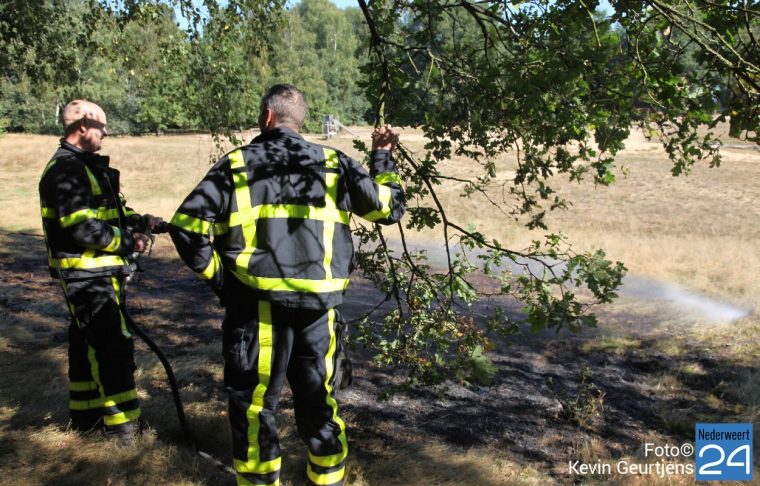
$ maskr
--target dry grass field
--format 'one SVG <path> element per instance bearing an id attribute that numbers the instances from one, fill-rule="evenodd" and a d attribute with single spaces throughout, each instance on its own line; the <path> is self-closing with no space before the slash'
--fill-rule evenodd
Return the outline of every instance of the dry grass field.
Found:
<path id="1" fill-rule="evenodd" d="M 611 258 L 625 262 L 635 283 L 651 292 L 624 292 L 617 302 L 599 309 L 600 327 L 577 335 L 525 335 L 493 353 L 498 372 L 491 387 L 468 388 L 452 383 L 448 390 L 415 390 L 381 403 L 375 398 L 381 385 L 395 380 L 391 371 L 374 368 L 363 351 L 356 350 L 357 384 L 339 394 L 351 444 L 348 486 L 401 485 L 694 484 L 694 475 L 572 475 L 567 461 L 627 463 L 658 462 L 644 455 L 644 443 L 675 444 L 694 441 L 694 422 L 754 422 L 756 445 L 760 439 L 760 244 L 760 151 L 726 137 L 721 168 L 695 167 L 688 177 L 673 178 L 662 148 L 635 132 L 618 160 L 618 183 L 606 189 L 558 180 L 556 185 L 574 203 L 569 210 L 549 215 L 550 229 L 565 233 L 578 251 L 602 247 Z M 3 484 L 222 485 L 227 479 L 184 446 L 162 368 L 145 346 L 138 345 L 138 390 L 151 431 L 136 448 L 121 449 L 96 437 L 82 439 L 67 430 L 66 313 L 58 287 L 47 276 L 40 230 L 37 185 L 41 171 L 58 144 L 55 137 L 27 135 L 0 136 L 0 368 L 0 472 Z M 225 397 L 221 384 L 221 312 L 203 286 L 178 260 L 168 237 L 159 236 L 153 257 L 145 262 L 145 274 L 131 297 L 132 312 L 170 357 L 177 374 L 190 423 L 202 448 L 231 463 Z M 208 135 L 107 138 L 103 150 L 122 173 L 123 192 L 134 209 L 168 218 L 207 169 L 215 146 Z M 483 199 L 460 199 L 461 187 L 445 182 L 440 192 L 452 209 L 450 217 L 463 226 L 472 225 L 512 247 L 521 248 L 542 233 L 531 233 L 518 222 L 489 210 Z M 284 392 L 279 420 L 283 442 L 283 486 L 301 485 L 305 452 L 294 430 L 290 395 Z M 358 314 L 374 294 L 358 276 L 348 296 L 346 314 Z M 497 162 L 498 179 L 491 188 L 497 195 L 516 163 L 507 156 Z M 472 176 L 472 162 L 453 158 L 442 170 L 451 176 Z M 745 316 L 731 321 L 701 310 L 720 305 L 742 310 Z M 425 141 L 418 131 L 405 130 L 401 140 L 413 151 L 421 152 Z M 672 287 L 690 296 L 679 305 L 656 294 Z M 349 135 L 329 143 L 355 156 Z M 418 245 L 430 244 L 436 234 L 414 235 Z M 370 129 L 356 128 L 359 135 L 368 141 Z"/>

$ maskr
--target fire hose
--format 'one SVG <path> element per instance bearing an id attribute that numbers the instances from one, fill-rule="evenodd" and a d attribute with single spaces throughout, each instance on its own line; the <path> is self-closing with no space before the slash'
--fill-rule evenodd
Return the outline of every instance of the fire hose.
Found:
<path id="1" fill-rule="evenodd" d="M 147 345 L 160 361 L 167 375 L 171 390 L 179 422 L 186 441 L 197 454 L 223 472 L 235 476 L 234 470 L 208 453 L 201 450 L 198 446 L 188 424 L 175 375 L 168 359 L 160 348 L 131 317 L 126 304 L 126 290 L 136 272 L 142 271 L 139 265 L 139 253 L 133 253 L 129 258 L 132 268 L 132 272 L 125 280 L 123 296 L 121 303 L 121 309 L 128 327 Z M 146 229 L 146 235 L 151 239 L 148 255 L 152 252 L 156 234 L 168 232 L 168 223 L 163 222 L 156 225 L 152 230 Z"/>

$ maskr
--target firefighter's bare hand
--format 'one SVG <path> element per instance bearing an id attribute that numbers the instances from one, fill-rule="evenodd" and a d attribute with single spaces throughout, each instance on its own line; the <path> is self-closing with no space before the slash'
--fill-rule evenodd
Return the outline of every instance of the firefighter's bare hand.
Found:
<path id="1" fill-rule="evenodd" d="M 388 124 L 381 127 L 376 127 L 372 134 L 372 150 L 387 150 L 392 151 L 398 142 L 399 136 L 398 130 Z"/>
<path id="2" fill-rule="evenodd" d="M 150 230 L 154 230 L 156 226 L 162 223 L 163 223 L 163 218 L 155 216 L 149 214 L 145 214 L 143 217 L 146 225 Z"/>
<path id="3" fill-rule="evenodd" d="M 141 253 L 145 252 L 149 247 L 150 242 L 150 238 L 146 235 L 142 233 L 136 232 L 132 234 L 135 242 L 134 251 Z"/>

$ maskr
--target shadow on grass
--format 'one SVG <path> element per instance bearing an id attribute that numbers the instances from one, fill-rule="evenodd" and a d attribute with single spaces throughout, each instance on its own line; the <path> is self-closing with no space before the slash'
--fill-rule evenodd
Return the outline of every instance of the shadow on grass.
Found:
<path id="1" fill-rule="evenodd" d="M 634 348 L 584 350 L 584 344 L 598 335 L 594 333 L 576 335 L 547 333 L 517 337 L 491 355 L 498 370 L 490 386 L 448 385 L 447 389 L 411 389 L 386 401 L 377 401 L 383 386 L 400 381 L 393 371 L 372 366 L 370 351 L 354 351 L 356 385 L 337 394 L 348 428 L 352 454 L 349 459 L 349 484 L 429 484 L 428 477 L 441 484 L 511 484 L 494 480 L 499 476 L 474 457 L 461 459 L 471 451 L 482 451 L 486 461 L 506 460 L 516 469 L 535 468 L 547 475 L 540 482 L 566 482 L 570 479 L 555 469 L 568 461 L 587 443 L 601 440 L 609 457 L 635 454 L 649 433 L 684 441 L 693 441 L 693 424 L 698 421 L 733 421 L 743 405 L 743 395 L 731 391 L 749 376 L 757 376 L 759 368 L 726 359 L 695 343 L 676 357 L 657 351 L 655 343 L 641 338 Z M 176 477 L 205 484 L 220 484 L 220 476 L 208 468 L 204 469 L 186 448 L 169 449 L 176 455 L 161 466 L 136 453 L 128 457 L 77 457 L 29 448 L 23 439 L 51 428 L 63 431 L 67 423 L 66 332 L 68 317 L 59 286 L 48 276 L 42 239 L 0 232 L 0 367 L 0 413 L 3 436 L 0 443 L 0 474 L 14 470 L 13 464 L 27 464 L 39 478 L 57 475 L 60 484 L 83 484 L 107 470 L 131 469 L 167 478 L 153 468 L 167 467 Z M 143 263 L 142 281 L 129 289 L 129 312 L 165 352 L 175 368 L 190 424 L 201 447 L 225 462 L 231 462 L 226 400 L 221 381 L 221 311 L 212 293 L 176 258 L 168 240 L 160 240 L 155 255 Z M 138 383 L 144 416 L 162 441 L 180 444 L 183 439 L 166 379 L 158 362 L 143 345 L 137 345 Z M 282 430 L 284 484 L 298 484 L 304 471 L 305 449 L 293 429 L 292 404 L 285 391 L 278 421 Z M 582 369 L 591 369 L 588 381 L 604 394 L 598 416 L 583 424 L 568 420 L 564 408 L 581 394 L 583 388 Z M 354 282 L 342 312 L 349 321 L 381 299 L 367 283 Z M 180 471 L 189 460 L 196 468 L 185 474 Z"/>
<path id="2" fill-rule="evenodd" d="M 129 480 L 130 474 L 156 465 L 137 452 L 127 449 L 122 454 L 115 448 L 110 456 L 105 456 L 96 449 L 114 447 L 96 436 L 83 440 L 73 433 L 68 431 L 67 333 L 69 318 L 60 287 L 48 274 L 43 240 L 29 235 L 0 233 L 0 369 L 0 431 L 0 474 L 21 484 L 105 484 L 107 478 L 124 476 L 122 483 L 138 484 Z M 164 441 L 182 443 L 182 438 L 166 378 L 158 372 L 155 380 L 142 379 L 138 370 L 138 388 L 145 417 Z M 189 460 L 198 462 L 188 449 L 184 449 L 186 457 L 176 464 L 169 464 L 162 477 L 173 472 L 186 481 L 194 476 L 194 480 L 203 483 L 205 478 L 211 480 L 210 484 L 221 483 L 212 471 L 199 472 L 198 465 L 188 468 L 196 471 L 186 476 L 181 472 Z M 152 367 L 155 359 L 146 348 L 138 350 L 136 360 L 139 366 Z M 73 452 L 61 454 L 64 445 L 73 442 L 73 447 L 101 445 L 88 453 Z M 143 484 L 154 482 L 147 477 Z M 226 429 L 215 424 L 217 431 Z M 197 419 L 205 423 L 205 416 Z M 190 421 L 197 418 L 189 414 Z"/>

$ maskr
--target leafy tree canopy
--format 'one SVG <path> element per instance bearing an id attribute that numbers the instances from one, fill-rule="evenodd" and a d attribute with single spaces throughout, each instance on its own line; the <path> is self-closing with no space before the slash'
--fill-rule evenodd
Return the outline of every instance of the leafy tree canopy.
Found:
<path id="1" fill-rule="evenodd" d="M 758 33 L 760 13 L 757 2 L 636 0 L 611 2 L 614 11 L 608 19 L 596 13 L 597 0 L 536 0 L 523 2 L 424 0 L 359 2 L 371 36 L 371 59 L 364 67 L 368 91 L 380 119 L 421 127 L 430 141 L 422 155 L 400 150 L 410 206 L 409 217 L 400 232 L 426 228 L 441 228 L 447 255 L 446 273 L 431 273 L 422 255 L 389 253 L 379 227 L 362 233 L 363 243 L 380 242 L 380 252 L 372 246 L 361 254 L 363 266 L 399 305 L 386 316 L 382 334 L 364 326 L 362 339 L 380 349 L 387 363 L 404 362 L 417 380 L 431 383 L 455 374 L 476 376 L 491 334 L 515 332 L 517 323 L 497 310 L 489 316 L 487 328 L 472 325 L 466 306 L 482 296 L 469 278 L 477 268 L 501 283 L 499 292 L 524 302 L 525 319 L 534 328 L 577 329 L 596 323 L 588 307 L 612 299 L 625 271 L 623 264 L 609 262 L 602 251 L 577 255 L 563 236 L 554 233 L 518 252 L 450 217 L 437 194 L 443 181 L 461 183 L 464 198 L 477 195 L 490 203 L 494 217 L 517 217 L 533 228 L 546 229 L 545 211 L 566 208 L 567 202 L 550 184 L 558 175 L 579 181 L 588 177 L 602 186 L 615 182 L 614 159 L 635 125 L 660 139 L 673 163 L 673 175 L 684 173 L 699 159 L 718 166 L 721 156 L 710 129 L 723 120 L 730 122 L 731 134 L 757 142 L 760 104 Z M 444 160 L 461 155 L 473 161 L 472 177 L 457 180 L 442 170 Z M 517 169 L 510 179 L 496 178 L 495 159 L 507 153 L 517 156 Z"/>

